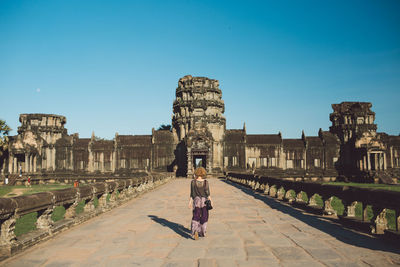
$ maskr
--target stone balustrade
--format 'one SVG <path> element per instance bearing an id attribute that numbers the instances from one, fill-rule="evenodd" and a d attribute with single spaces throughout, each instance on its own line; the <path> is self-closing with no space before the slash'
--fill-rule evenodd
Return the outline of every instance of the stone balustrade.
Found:
<path id="1" fill-rule="evenodd" d="M 343 215 L 338 216 L 342 223 L 347 223 L 352 222 L 353 225 L 359 224 L 357 226 L 367 225 L 373 234 L 386 234 L 400 237 L 400 192 L 377 189 L 362 188 L 350 186 L 341 186 L 335 185 L 291 180 L 260 176 L 244 173 L 235 173 L 231 172 L 227 174 L 227 179 L 233 182 L 244 185 L 253 189 L 253 190 L 260 191 L 270 196 L 307 208 L 318 210 L 327 215 L 338 215 L 332 204 L 334 197 L 340 199 L 344 207 Z M 388 227 L 387 213 L 389 210 L 394 211 L 394 219 L 395 229 L 389 230 Z M 361 205 L 362 212 L 360 218 L 356 218 L 356 205 Z M 316 200 L 317 195 L 322 199 L 322 205 L 317 205 Z M 372 218 L 368 218 L 368 211 L 373 213 Z M 306 194 L 308 200 L 304 200 L 303 194 Z"/>
<path id="2" fill-rule="evenodd" d="M 78 224 L 119 205 L 125 201 L 134 197 L 141 193 L 156 187 L 161 184 L 165 183 L 174 177 L 174 173 L 153 173 L 153 174 L 141 177 L 132 178 L 116 179 L 115 181 L 101 182 L 86 185 L 78 187 L 39 193 L 8 198 L 0 198 L 0 260 L 8 257 L 23 249 L 48 238 L 56 233 Z M 14 231 L 17 219 L 25 215 L 37 211 L 36 230 L 17 238 Z M 65 213 L 63 218 L 55 223 L 52 219 L 52 215 L 56 207 L 65 207 Z M 77 207 L 80 202 L 84 204 L 82 213 L 77 214 Z"/>

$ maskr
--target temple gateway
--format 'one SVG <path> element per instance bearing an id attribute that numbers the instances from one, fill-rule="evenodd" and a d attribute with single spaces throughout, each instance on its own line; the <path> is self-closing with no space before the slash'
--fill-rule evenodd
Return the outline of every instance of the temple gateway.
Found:
<path id="1" fill-rule="evenodd" d="M 331 126 L 327 132 L 319 128 L 318 136 L 307 136 L 303 133 L 299 139 L 283 139 L 281 133 L 271 134 L 247 134 L 245 125 L 240 129 L 226 129 L 226 120 L 223 114 L 225 107 L 218 81 L 204 77 L 194 77 L 187 75 L 179 80 L 173 105 L 172 130 L 152 130 L 151 135 L 123 135 L 115 134 L 114 140 L 98 140 L 93 134 L 91 138 L 80 138 L 78 134 L 69 135 L 65 126 L 67 120 L 64 116 L 49 114 L 21 114 L 19 119 L 21 123 L 16 136 L 11 136 L 8 149 L 0 159 L 0 175 L 4 177 L 9 175 L 34 176 L 129 176 L 137 172 L 150 171 L 174 171 L 178 176 L 191 177 L 196 166 L 204 166 L 209 173 L 218 175 L 230 170 L 257 172 L 274 177 L 301 179 L 327 179 L 339 177 L 359 181 L 379 181 L 389 183 L 396 181 L 400 176 L 400 137 L 377 132 L 377 126 L 374 122 L 376 114 L 371 110 L 372 104 L 364 102 L 344 102 L 332 105 L 333 111 L 330 115 Z"/>

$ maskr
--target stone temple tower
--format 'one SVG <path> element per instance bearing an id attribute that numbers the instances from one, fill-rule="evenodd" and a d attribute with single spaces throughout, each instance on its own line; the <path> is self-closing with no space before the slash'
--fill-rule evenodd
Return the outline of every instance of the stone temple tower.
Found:
<path id="1" fill-rule="evenodd" d="M 181 169 L 181 173 L 185 173 L 191 177 L 194 168 L 200 164 L 207 169 L 208 173 L 215 172 L 220 172 L 223 167 L 223 142 L 226 126 L 226 121 L 223 115 L 224 111 L 224 103 L 218 81 L 204 77 L 194 77 L 187 75 L 180 79 L 176 91 L 176 99 L 173 104 L 173 116 L 172 120 L 173 132 L 179 144 L 177 150 L 177 157 L 178 169 Z"/>

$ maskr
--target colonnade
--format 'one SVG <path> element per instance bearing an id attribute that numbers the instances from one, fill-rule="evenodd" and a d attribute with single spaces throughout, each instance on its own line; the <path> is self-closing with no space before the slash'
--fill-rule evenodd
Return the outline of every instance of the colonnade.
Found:
<path id="1" fill-rule="evenodd" d="M 368 151 L 359 162 L 359 166 L 361 170 L 366 170 L 364 171 L 371 170 L 385 170 L 387 169 L 386 156 L 384 152 L 380 151 Z"/>

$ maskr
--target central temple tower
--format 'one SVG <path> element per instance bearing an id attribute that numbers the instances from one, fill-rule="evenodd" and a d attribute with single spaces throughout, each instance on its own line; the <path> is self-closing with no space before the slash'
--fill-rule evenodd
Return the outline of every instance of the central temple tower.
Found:
<path id="1" fill-rule="evenodd" d="M 222 171 L 223 163 L 223 142 L 226 126 L 226 121 L 223 115 L 224 111 L 224 103 L 222 99 L 222 93 L 219 87 L 219 81 L 203 77 L 194 77 L 187 75 L 180 79 L 176 91 L 176 98 L 173 104 L 173 113 L 172 124 L 174 136 L 178 140 L 177 155 L 178 170 L 182 173 L 186 172 L 189 177 L 193 174 L 193 169 L 200 164 L 207 169 L 209 173 Z"/>

